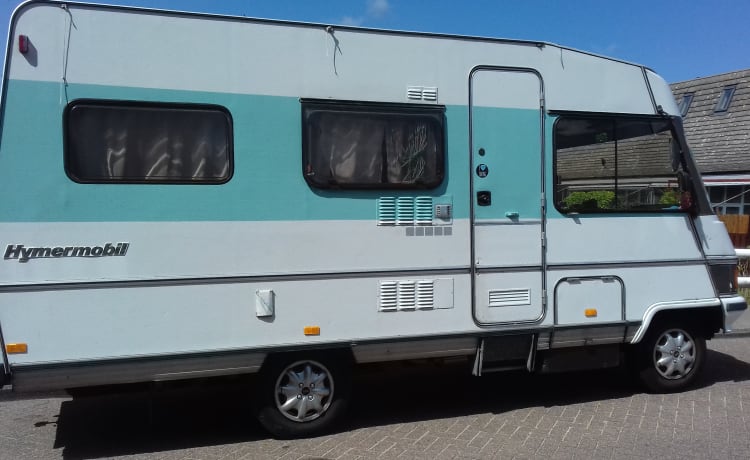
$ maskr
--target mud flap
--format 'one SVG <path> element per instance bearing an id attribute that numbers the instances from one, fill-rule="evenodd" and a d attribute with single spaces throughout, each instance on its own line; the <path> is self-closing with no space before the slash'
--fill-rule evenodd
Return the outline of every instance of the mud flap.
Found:
<path id="1" fill-rule="evenodd" d="M 3 335 L 2 327 L 2 323 L 0 323 L 0 350 L 2 354 L 2 360 L 0 363 L 0 388 L 9 383 L 10 383 L 10 367 L 7 355 L 7 352 Z"/>

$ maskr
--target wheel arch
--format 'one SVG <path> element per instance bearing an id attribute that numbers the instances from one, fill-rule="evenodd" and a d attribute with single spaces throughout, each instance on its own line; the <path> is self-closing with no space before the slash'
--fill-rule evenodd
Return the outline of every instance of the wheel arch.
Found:
<path id="1" fill-rule="evenodd" d="M 287 360 L 291 358 L 311 358 L 330 359 L 340 361 L 350 366 L 355 364 L 354 352 L 350 346 L 325 346 L 323 347 L 312 347 L 298 348 L 280 351 L 269 352 L 265 357 L 261 366 L 258 372 L 263 372 L 276 362 L 280 360 Z"/>
<path id="2" fill-rule="evenodd" d="M 650 327 L 655 324 L 660 324 L 667 321 L 687 322 L 694 326 L 704 338 L 709 339 L 723 327 L 723 314 L 720 299 L 703 299 L 697 300 L 655 303 L 646 309 L 641 325 L 633 336 L 632 344 L 640 343 L 647 333 Z"/>

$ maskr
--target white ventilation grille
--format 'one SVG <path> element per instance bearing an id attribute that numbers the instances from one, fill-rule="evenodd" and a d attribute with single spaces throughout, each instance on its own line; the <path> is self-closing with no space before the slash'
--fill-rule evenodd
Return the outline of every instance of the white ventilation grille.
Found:
<path id="1" fill-rule="evenodd" d="M 429 309 L 433 308 L 435 304 L 434 285 L 434 280 L 421 280 L 416 283 L 416 309 Z"/>
<path id="2" fill-rule="evenodd" d="M 422 93 L 422 99 L 425 101 L 436 102 L 438 98 L 438 94 L 437 89 L 436 87 L 424 87 Z"/>
<path id="3" fill-rule="evenodd" d="M 427 309 L 431 309 L 435 308 L 435 280 L 410 280 L 390 281 L 380 281 L 380 294 L 379 311 L 403 311 Z"/>
<path id="4" fill-rule="evenodd" d="M 432 197 L 418 197 L 414 199 L 414 212 L 415 220 L 418 225 L 428 225 L 432 224 L 433 218 L 433 214 Z"/>
<path id="5" fill-rule="evenodd" d="M 398 308 L 398 281 L 380 281 L 380 300 L 379 311 L 396 311 Z"/>
<path id="6" fill-rule="evenodd" d="M 513 306 L 530 305 L 530 289 L 505 289 L 501 290 L 489 290 L 489 307 L 506 307 Z"/>
<path id="7" fill-rule="evenodd" d="M 434 214 L 432 197 L 401 197 L 397 198 L 391 197 L 381 197 L 378 201 L 378 225 L 384 226 L 389 225 L 405 226 L 420 225 L 432 225 Z"/>
<path id="8" fill-rule="evenodd" d="M 422 87 L 408 87 L 407 90 L 407 98 L 411 100 L 422 100 Z"/>
<path id="9" fill-rule="evenodd" d="M 407 99 L 411 100 L 415 100 L 431 102 L 437 102 L 438 98 L 438 87 L 410 86 L 409 86 L 407 89 Z"/>
<path id="10" fill-rule="evenodd" d="M 396 201 L 396 225 L 413 225 L 415 218 L 415 212 L 414 199 L 409 197 L 399 197 Z"/>
<path id="11" fill-rule="evenodd" d="M 396 219 L 396 198 L 380 198 L 378 201 L 378 225 L 395 225 Z"/>

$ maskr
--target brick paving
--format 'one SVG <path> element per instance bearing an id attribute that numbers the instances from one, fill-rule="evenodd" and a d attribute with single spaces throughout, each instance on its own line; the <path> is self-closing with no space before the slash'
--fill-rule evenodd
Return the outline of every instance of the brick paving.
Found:
<path id="1" fill-rule="evenodd" d="M 283 441 L 269 439 L 251 418 L 248 397 L 253 383 L 243 379 L 159 388 L 131 388 L 127 393 L 78 396 L 40 395 L 34 399 L 18 400 L 8 393 L 0 393 L 0 460 L 102 458 L 195 460 L 272 459 L 528 459 L 727 459 L 750 458 L 750 334 L 710 340 L 707 367 L 696 388 L 682 393 L 665 395 L 645 394 L 619 370 L 552 375 L 496 374 L 475 379 L 463 367 L 401 367 L 394 373 L 375 367 L 363 370 L 355 381 L 355 398 L 347 423 L 336 433 L 312 439 Z"/>

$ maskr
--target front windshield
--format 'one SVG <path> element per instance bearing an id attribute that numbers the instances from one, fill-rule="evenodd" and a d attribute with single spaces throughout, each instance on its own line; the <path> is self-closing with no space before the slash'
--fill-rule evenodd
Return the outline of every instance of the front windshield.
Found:
<path id="1" fill-rule="evenodd" d="M 595 116 L 562 116 L 555 125 L 555 203 L 560 212 L 609 212 L 678 211 L 686 208 L 685 197 L 680 188 L 680 177 L 684 177 L 684 163 L 677 141 L 673 136 L 671 120 L 662 118 L 607 117 Z"/>

